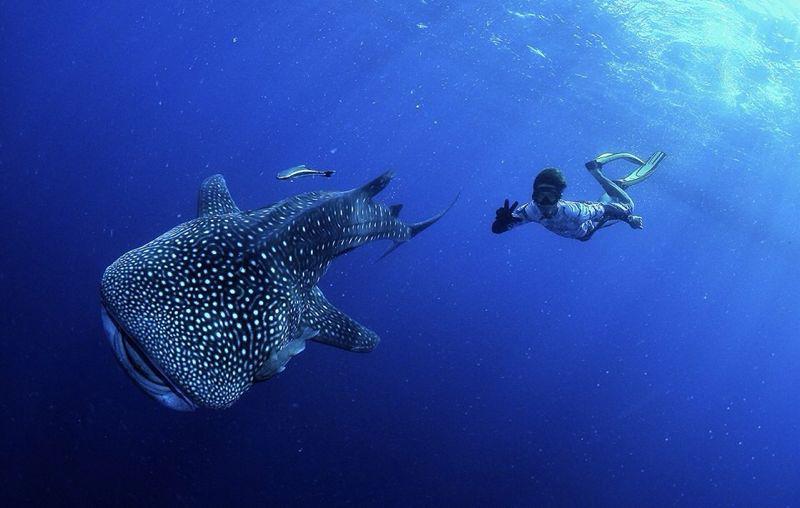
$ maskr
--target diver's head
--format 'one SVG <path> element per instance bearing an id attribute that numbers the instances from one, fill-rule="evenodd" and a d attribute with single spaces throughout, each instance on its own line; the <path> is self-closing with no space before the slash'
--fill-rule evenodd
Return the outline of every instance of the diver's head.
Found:
<path id="1" fill-rule="evenodd" d="M 551 209 L 555 206 L 561 197 L 567 185 L 564 177 L 560 170 L 556 168 L 544 168 L 536 177 L 533 183 L 533 190 L 532 197 L 537 206 L 543 211 Z"/>

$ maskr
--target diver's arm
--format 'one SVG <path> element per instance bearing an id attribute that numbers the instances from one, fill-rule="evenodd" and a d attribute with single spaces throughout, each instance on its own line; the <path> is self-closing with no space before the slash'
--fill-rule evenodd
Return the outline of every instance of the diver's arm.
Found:
<path id="1" fill-rule="evenodd" d="M 600 204 L 604 207 L 604 212 L 602 220 L 604 222 L 610 220 L 617 220 L 625 222 L 632 228 L 637 229 L 643 229 L 643 220 L 641 216 L 633 215 L 631 208 L 622 203 L 618 203 L 605 204 Z"/>
<path id="2" fill-rule="evenodd" d="M 512 228 L 515 227 L 532 222 L 539 222 L 540 213 L 538 211 L 535 202 L 531 201 L 516 208 L 513 213 L 513 217 L 516 219 L 512 224 Z"/>
<path id="3" fill-rule="evenodd" d="M 630 207 L 623 203 L 577 202 L 564 202 L 562 213 L 580 223 L 585 224 L 601 224 L 610 221 L 619 221 L 626 222 L 631 228 L 638 229 L 643 229 L 643 222 L 642 217 L 633 215 Z"/>
<path id="4" fill-rule="evenodd" d="M 622 203 L 578 202 L 567 202 L 563 212 L 580 222 L 591 221 L 596 222 L 600 221 L 617 220 L 629 223 L 632 217 L 637 217 L 632 215 L 631 208 Z"/>
<path id="5" fill-rule="evenodd" d="M 604 204 L 598 202 L 570 201 L 563 201 L 562 213 L 578 222 L 582 223 L 588 221 L 597 221 L 603 219 L 605 214 Z"/>
<path id="6" fill-rule="evenodd" d="M 631 209 L 623 204 L 621 203 L 611 203 L 607 204 L 600 204 L 603 208 L 603 214 L 602 218 L 605 220 L 618 220 L 628 222 L 631 216 Z"/>

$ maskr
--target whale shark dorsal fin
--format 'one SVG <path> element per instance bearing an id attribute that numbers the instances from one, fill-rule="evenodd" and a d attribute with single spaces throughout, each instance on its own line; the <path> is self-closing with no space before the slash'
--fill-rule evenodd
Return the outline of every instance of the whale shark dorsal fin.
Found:
<path id="1" fill-rule="evenodd" d="M 221 215 L 231 213 L 239 212 L 238 208 L 235 204 L 228 190 L 224 177 L 218 173 L 206 179 L 201 186 L 198 201 L 198 217 L 208 217 Z"/>
<path id="2" fill-rule="evenodd" d="M 306 312 L 303 317 L 304 325 L 316 333 L 311 340 L 354 352 L 368 352 L 375 348 L 380 340 L 376 333 L 363 326 L 336 308 L 327 300 L 318 287 L 314 287 L 310 294 Z"/>
<path id="3" fill-rule="evenodd" d="M 393 217 L 398 217 L 400 212 L 403 208 L 403 204 L 397 204 L 389 206 L 389 208 L 390 212 Z"/>

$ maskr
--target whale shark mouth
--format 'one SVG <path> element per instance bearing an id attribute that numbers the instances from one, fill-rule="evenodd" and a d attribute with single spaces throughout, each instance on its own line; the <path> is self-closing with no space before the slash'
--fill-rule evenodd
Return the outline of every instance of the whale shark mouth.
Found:
<path id="1" fill-rule="evenodd" d="M 124 369 L 137 385 L 145 391 L 148 395 L 170 408 L 181 411 L 194 411 L 197 406 L 177 388 L 147 355 L 132 336 L 126 332 L 117 322 L 103 303 L 101 307 L 101 315 L 105 331 L 116 357 Z"/>

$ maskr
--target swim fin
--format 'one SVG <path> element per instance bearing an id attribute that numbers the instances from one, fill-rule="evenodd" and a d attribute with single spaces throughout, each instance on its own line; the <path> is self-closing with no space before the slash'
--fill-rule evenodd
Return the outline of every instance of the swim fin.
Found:
<path id="1" fill-rule="evenodd" d="M 625 152 L 619 153 L 603 153 L 598 156 L 593 160 L 602 165 L 603 165 L 616 160 L 623 159 L 638 165 L 644 165 L 645 161 L 632 154 Z"/>
<path id="2" fill-rule="evenodd" d="M 639 167 L 626 176 L 614 182 L 624 190 L 631 186 L 639 183 L 650 177 L 660 163 L 666 156 L 665 152 L 657 151 L 645 162 L 642 162 Z M 624 158 L 629 161 L 636 162 L 630 158 L 621 156 L 627 156 L 631 154 L 614 154 L 620 156 L 619 158 Z M 630 156 L 638 160 L 640 160 L 634 156 Z"/>

